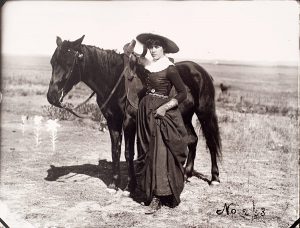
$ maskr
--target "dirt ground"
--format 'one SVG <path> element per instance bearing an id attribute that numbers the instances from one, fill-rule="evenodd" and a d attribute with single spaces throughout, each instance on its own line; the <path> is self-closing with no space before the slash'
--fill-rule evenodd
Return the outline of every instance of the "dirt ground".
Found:
<path id="1" fill-rule="evenodd" d="M 182 203 L 174 209 L 164 207 L 154 215 L 144 215 L 146 207 L 122 190 L 115 191 L 107 188 L 111 178 L 111 146 L 108 132 L 99 131 L 97 123 L 89 120 L 60 121 L 54 150 L 46 123 L 47 118 L 42 111 L 41 106 L 48 105 L 45 94 L 30 94 L 22 96 L 4 90 L 1 114 L 1 218 L 11 227 L 154 227 L 289 227 L 299 216 L 298 174 L 299 166 L 297 131 L 298 127 L 296 119 L 286 116 L 237 112 L 223 108 L 217 108 L 223 145 L 223 157 L 220 163 L 221 185 L 212 187 L 202 178 L 192 177 L 186 185 L 181 196 Z M 210 179 L 210 156 L 200 133 L 195 168 L 204 177 Z M 126 184 L 127 172 L 124 154 L 121 153 L 122 187 Z M 34 121 L 34 114 L 43 116 L 39 131 L 39 140 L 37 144 L 37 131 Z M 21 115 L 28 115 L 28 119 L 22 127 Z"/>

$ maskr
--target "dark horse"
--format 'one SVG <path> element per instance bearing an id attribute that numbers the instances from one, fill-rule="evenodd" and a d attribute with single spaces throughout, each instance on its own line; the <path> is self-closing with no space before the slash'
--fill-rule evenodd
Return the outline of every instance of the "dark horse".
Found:
<path id="1" fill-rule="evenodd" d="M 107 122 L 111 140 L 112 162 L 113 175 L 112 182 L 109 186 L 111 188 L 117 188 L 120 183 L 120 158 L 122 138 L 122 133 L 124 130 L 125 142 L 125 156 L 128 167 L 128 183 L 127 188 L 131 191 L 135 189 L 136 185 L 134 166 L 134 146 L 136 130 L 136 124 L 135 120 L 137 110 L 132 101 L 132 97 L 137 97 L 136 93 L 141 84 L 139 79 L 135 77 L 136 83 L 132 88 L 125 85 L 128 79 L 132 80 L 132 74 L 128 77 L 124 76 L 124 66 L 131 66 L 126 70 L 127 74 L 131 72 L 134 65 L 127 54 L 134 54 L 133 49 L 134 45 L 130 44 L 132 49 L 132 53 L 119 54 L 112 50 L 104 50 L 97 47 L 82 44 L 83 36 L 75 41 L 62 41 L 60 37 L 56 39 L 57 47 L 51 59 L 52 71 L 52 77 L 49 86 L 47 97 L 50 104 L 58 107 L 63 108 L 62 101 L 64 97 L 72 88 L 76 84 L 81 81 L 91 88 L 97 94 L 97 102 Z M 186 165 L 186 178 L 190 177 L 195 173 L 194 168 L 194 163 L 198 138 L 196 133 L 192 124 L 192 116 L 196 114 L 200 123 L 211 157 L 211 184 L 216 184 L 220 182 L 217 161 L 217 157 L 221 156 L 221 143 L 217 118 L 215 108 L 215 93 L 212 77 L 200 66 L 193 62 L 185 61 L 176 63 L 176 66 L 186 86 L 188 93 L 188 97 L 179 107 L 183 117 L 190 138 L 188 159 Z"/>

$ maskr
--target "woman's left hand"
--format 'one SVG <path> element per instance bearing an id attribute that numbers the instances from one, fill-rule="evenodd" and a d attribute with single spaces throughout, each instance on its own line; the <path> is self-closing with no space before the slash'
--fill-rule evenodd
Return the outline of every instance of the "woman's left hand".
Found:
<path id="1" fill-rule="evenodd" d="M 154 112 L 154 117 L 156 118 L 160 117 L 164 117 L 166 113 L 167 110 L 163 107 L 162 106 L 160 107 L 155 111 Z"/>

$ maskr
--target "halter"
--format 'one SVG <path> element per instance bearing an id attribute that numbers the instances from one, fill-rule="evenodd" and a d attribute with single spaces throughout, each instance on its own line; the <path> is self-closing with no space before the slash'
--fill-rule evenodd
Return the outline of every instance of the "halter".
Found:
<path id="1" fill-rule="evenodd" d="M 74 57 L 74 59 L 72 65 L 71 70 L 68 75 L 67 78 L 67 79 L 62 89 L 61 88 L 62 93 L 60 99 L 61 100 L 63 98 L 65 89 L 67 86 L 70 80 L 74 69 L 78 62 L 78 57 L 82 58 L 83 56 L 83 54 L 81 54 L 77 51 L 76 50 Z M 81 72 L 79 68 L 79 81 L 81 81 Z"/>

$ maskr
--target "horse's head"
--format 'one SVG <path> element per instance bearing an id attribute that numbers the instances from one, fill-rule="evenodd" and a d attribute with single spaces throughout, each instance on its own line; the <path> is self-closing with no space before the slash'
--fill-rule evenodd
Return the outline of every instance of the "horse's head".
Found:
<path id="1" fill-rule="evenodd" d="M 80 61 L 82 57 L 81 50 L 81 44 L 84 37 L 83 36 L 75 41 L 64 41 L 59 37 L 57 37 L 56 42 L 57 46 L 53 55 L 51 59 L 52 73 L 51 81 L 50 82 L 48 91 L 47 96 L 49 103 L 58 107 L 61 107 L 61 103 L 65 95 L 71 90 L 73 86 L 79 82 L 81 78 L 80 75 L 79 61 Z"/>

